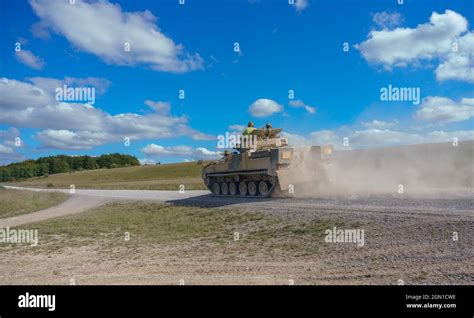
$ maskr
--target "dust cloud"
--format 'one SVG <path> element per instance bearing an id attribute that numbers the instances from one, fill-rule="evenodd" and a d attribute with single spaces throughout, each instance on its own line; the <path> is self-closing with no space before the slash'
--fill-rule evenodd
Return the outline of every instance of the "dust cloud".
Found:
<path id="1" fill-rule="evenodd" d="M 311 156 L 308 150 L 303 150 L 304 162 L 292 165 L 292 172 L 286 181 L 293 185 L 294 193 L 290 196 L 301 197 L 343 197 L 348 198 L 378 196 L 439 197 L 453 198 L 458 197 L 473 197 L 474 163 L 474 141 L 459 141 L 458 146 L 454 146 L 450 143 L 426 144 L 387 148 L 356 150 L 343 150 L 335 151 L 329 163 L 321 163 L 315 155 Z"/>

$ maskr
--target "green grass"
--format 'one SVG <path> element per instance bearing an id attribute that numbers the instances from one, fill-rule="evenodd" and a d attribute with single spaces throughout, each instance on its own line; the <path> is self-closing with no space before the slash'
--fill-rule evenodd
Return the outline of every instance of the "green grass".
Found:
<path id="1" fill-rule="evenodd" d="M 183 184 L 187 190 L 194 190 L 205 189 L 201 177 L 202 166 L 196 162 L 181 163 L 131 167 L 82 171 L 67 173 L 56 174 L 45 177 L 34 178 L 19 182 L 15 182 L 16 185 L 29 187 L 56 188 L 68 188 L 73 183 L 77 189 L 89 188 L 102 189 L 133 189 L 156 190 L 178 190 L 180 185 Z"/>
<path id="2" fill-rule="evenodd" d="M 0 187 L 0 218 L 9 217 L 45 209 L 59 204 L 67 199 L 68 195 L 64 193 L 54 192 L 41 192 L 7 189 Z"/>
<path id="3" fill-rule="evenodd" d="M 303 256 L 317 253 L 323 244 L 324 230 L 333 226 L 340 226 L 341 222 L 335 220 L 321 219 L 308 222 L 296 221 L 288 221 L 280 217 L 257 212 L 246 212 L 223 209 L 216 209 L 149 203 L 132 202 L 128 203 L 112 203 L 84 213 L 36 223 L 28 227 L 38 229 L 40 237 L 39 250 L 60 250 L 64 248 L 91 245 L 97 245 L 109 249 L 123 245 L 130 248 L 157 245 L 193 247 L 191 253 L 207 253 L 212 249 L 222 252 L 230 247 L 239 255 L 253 256 L 268 252 L 290 254 L 294 256 Z M 234 240 L 234 232 L 239 232 L 239 241 Z M 130 236 L 130 240 L 125 240 L 127 231 Z"/>

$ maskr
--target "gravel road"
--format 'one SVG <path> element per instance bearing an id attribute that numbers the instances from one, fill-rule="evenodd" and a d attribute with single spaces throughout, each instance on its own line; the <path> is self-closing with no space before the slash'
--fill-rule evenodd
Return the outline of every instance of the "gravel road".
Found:
<path id="1" fill-rule="evenodd" d="M 309 260 L 294 259 L 278 260 L 267 255 L 259 261 L 242 259 L 238 256 L 231 262 L 223 255 L 215 255 L 210 259 L 204 260 L 193 257 L 173 256 L 175 252 L 148 247 L 136 252 L 138 256 L 110 273 L 121 252 L 116 250 L 106 258 L 85 247 L 73 251 L 71 255 L 57 255 L 52 259 L 48 256 L 31 256 L 31 262 L 44 262 L 45 266 L 76 268 L 76 275 L 82 283 L 101 284 L 173 284 L 185 277 L 190 284 L 285 284 L 290 280 L 300 284 L 474 284 L 474 200 L 472 195 L 440 198 L 422 198 L 387 196 L 348 198 L 275 198 L 265 199 L 219 198 L 210 196 L 207 191 L 188 191 L 181 193 L 174 191 L 106 190 L 76 190 L 69 200 L 56 207 L 22 216 L 0 220 L 0 227 L 17 225 L 79 212 L 112 201 L 157 201 L 196 206 L 240 209 L 275 214 L 286 220 L 310 221 L 327 218 L 340 220 L 348 224 L 358 224 L 365 232 L 365 245 L 357 248 L 354 244 L 331 244 L 323 257 L 315 257 Z M 22 271 L 20 277 L 6 273 L 2 278 L 4 283 L 60 283 L 62 278 L 49 275 L 32 265 L 29 270 Z M 83 265 L 78 270 L 75 265 L 79 258 L 83 261 L 97 263 L 93 270 Z M 13 271 L 18 264 L 0 264 L 7 271 L 6 266 L 11 266 Z"/>

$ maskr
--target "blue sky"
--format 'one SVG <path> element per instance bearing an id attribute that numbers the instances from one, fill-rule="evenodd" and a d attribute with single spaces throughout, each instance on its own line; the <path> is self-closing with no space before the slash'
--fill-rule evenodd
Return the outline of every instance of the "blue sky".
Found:
<path id="1" fill-rule="evenodd" d="M 5 79 L 0 86 L 0 163 L 62 153 L 98 155 L 109 152 L 130 153 L 141 159 L 168 162 L 208 158 L 216 155 L 216 136 L 237 129 L 231 125 L 244 125 L 251 119 L 260 127 L 267 122 L 284 129 L 292 144 L 332 143 L 339 147 L 344 137 L 348 138 L 351 147 L 377 147 L 404 144 L 474 139 L 474 46 L 472 1 L 406 1 L 401 6 L 396 0 L 384 1 L 297 1 L 295 6 L 284 0 L 201 1 L 187 0 L 181 6 L 177 0 L 149 1 L 76 1 L 72 6 L 68 1 L 37 0 L 27 1 L 1 0 L 0 77 Z M 62 106 L 53 99 L 45 97 L 39 102 L 36 93 L 54 96 L 53 89 L 67 82 L 72 87 L 95 87 L 97 96 L 94 105 L 85 106 L 78 103 Z M 419 89 L 421 101 L 381 101 L 380 89 L 389 85 Z M 130 53 L 121 51 L 123 43 L 129 41 Z M 181 88 L 185 93 L 185 99 L 177 98 Z M 127 148 L 123 141 L 127 136 L 132 140 Z M 294 91 L 294 100 L 288 98 L 289 89 Z M 349 47 L 348 53 L 342 49 L 345 41 Z M 20 52 L 15 51 L 15 43 L 20 43 Z M 21 146 L 12 142 L 21 137 Z M 237 41 L 241 52 L 233 50 Z M 459 49 L 452 50 L 454 41 Z"/>

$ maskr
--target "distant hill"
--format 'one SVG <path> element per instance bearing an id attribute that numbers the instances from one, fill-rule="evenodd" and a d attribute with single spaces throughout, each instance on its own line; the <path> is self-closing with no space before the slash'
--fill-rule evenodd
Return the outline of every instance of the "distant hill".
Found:
<path id="1" fill-rule="evenodd" d="M 201 176 L 202 166 L 197 162 L 180 163 L 126 167 L 113 169 L 103 169 L 89 170 L 60 173 L 43 177 L 37 177 L 21 181 L 14 182 L 10 184 L 28 187 L 55 188 L 68 189 L 72 183 L 78 189 L 85 189 L 89 188 L 100 189 L 134 189 L 157 190 L 179 190 L 183 184 L 185 190 L 192 190 L 205 189 Z"/>
<path id="2" fill-rule="evenodd" d="M 60 173 L 87 170 L 92 170 L 106 168 L 113 168 L 135 166 L 141 165 L 135 156 L 116 153 L 112 154 L 105 154 L 98 157 L 84 156 L 70 156 L 62 155 L 43 157 L 36 160 L 28 160 L 18 163 L 14 163 L 0 167 L 0 182 L 7 182 L 24 180 L 29 178 L 46 176 Z"/>

